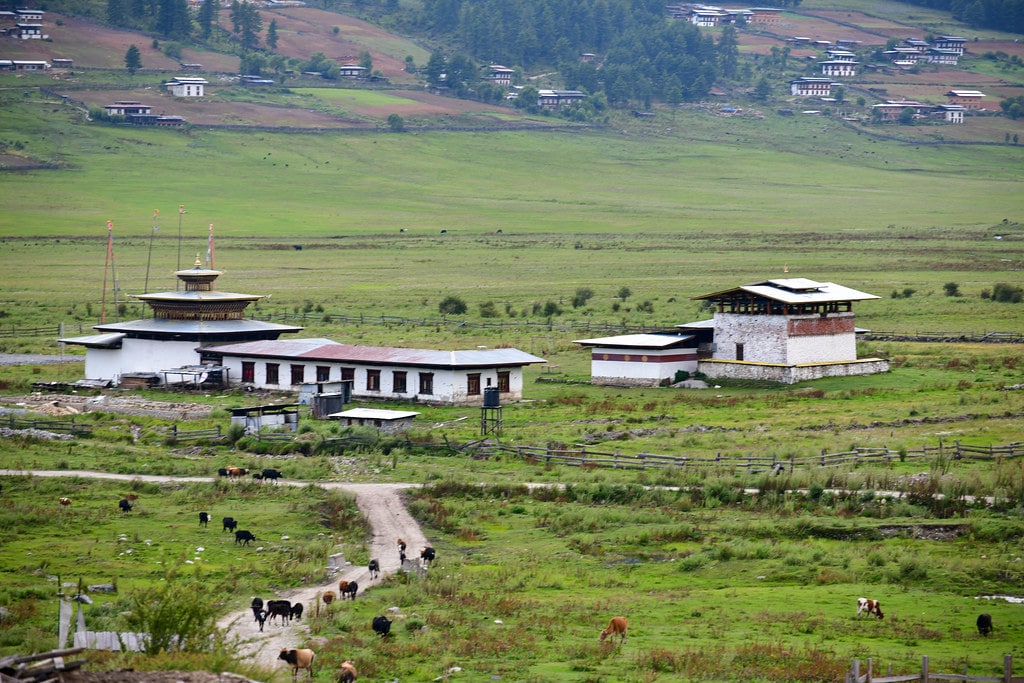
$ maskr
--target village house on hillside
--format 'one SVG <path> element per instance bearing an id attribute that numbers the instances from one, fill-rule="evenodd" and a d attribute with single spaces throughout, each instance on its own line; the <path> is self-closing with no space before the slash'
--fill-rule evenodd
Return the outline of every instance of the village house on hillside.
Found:
<path id="1" fill-rule="evenodd" d="M 889 362 L 878 358 L 857 359 L 853 302 L 880 298 L 832 283 L 820 283 L 801 277 L 769 280 L 696 297 L 715 305 L 714 319 L 678 325 L 675 331 L 580 340 L 575 343 L 591 348 L 591 381 L 596 384 L 655 386 L 673 380 L 678 372 L 699 373 L 711 378 L 756 379 L 789 384 L 823 377 L 871 374 L 889 371 Z"/>
<path id="2" fill-rule="evenodd" d="M 178 76 L 164 84 L 170 93 L 177 97 L 203 97 L 205 94 L 205 88 L 208 84 L 207 79 L 200 77 Z"/>

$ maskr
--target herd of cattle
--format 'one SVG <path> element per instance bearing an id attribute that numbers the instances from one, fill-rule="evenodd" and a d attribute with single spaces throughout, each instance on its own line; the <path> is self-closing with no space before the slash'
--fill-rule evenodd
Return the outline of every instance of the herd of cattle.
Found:
<path id="1" fill-rule="evenodd" d="M 856 615 L 866 614 L 875 616 L 879 620 L 883 619 L 884 615 L 881 609 L 879 600 L 862 597 L 857 599 L 857 610 Z M 994 629 L 991 615 L 987 613 L 982 613 L 977 617 L 976 624 L 977 629 L 980 635 L 986 637 L 992 633 Z"/>

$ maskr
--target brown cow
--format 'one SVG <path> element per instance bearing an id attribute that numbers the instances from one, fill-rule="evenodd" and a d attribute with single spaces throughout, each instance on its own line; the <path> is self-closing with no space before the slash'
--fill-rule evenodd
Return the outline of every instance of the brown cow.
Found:
<path id="1" fill-rule="evenodd" d="M 618 635 L 620 638 L 620 644 L 625 642 L 628 624 L 625 617 L 618 616 L 611 619 L 608 626 L 600 632 L 600 641 L 604 641 L 608 637 Z"/>
<path id="2" fill-rule="evenodd" d="M 337 597 L 337 594 L 333 591 L 325 591 L 322 595 L 323 602 L 327 605 L 331 604 Z"/>
<path id="3" fill-rule="evenodd" d="M 72 505 L 72 501 L 69 497 L 59 497 L 58 501 L 61 507 L 66 508 Z"/>
<path id="4" fill-rule="evenodd" d="M 339 683 L 354 683 L 357 679 L 357 673 L 353 663 L 351 660 L 346 660 L 341 664 L 339 679 Z"/>
<path id="5" fill-rule="evenodd" d="M 857 613 L 858 617 L 861 613 L 865 612 L 870 615 L 873 614 L 880 620 L 884 618 L 883 614 L 880 607 L 880 602 L 877 600 L 860 597 L 857 602 L 858 606 Z"/>

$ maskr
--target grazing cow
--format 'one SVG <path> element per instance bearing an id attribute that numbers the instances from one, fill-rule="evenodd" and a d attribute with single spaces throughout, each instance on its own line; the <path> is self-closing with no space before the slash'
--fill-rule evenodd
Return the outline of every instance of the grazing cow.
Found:
<path id="1" fill-rule="evenodd" d="M 880 620 L 884 618 L 883 614 L 880 607 L 880 602 L 877 600 L 860 597 L 857 602 L 858 607 L 857 612 L 857 616 L 865 612 L 870 615 L 873 614 Z"/>
<path id="2" fill-rule="evenodd" d="M 203 527 L 207 527 L 210 517 L 207 512 L 199 512 L 199 525 Z"/>
<path id="3" fill-rule="evenodd" d="M 994 631 L 993 627 L 991 615 L 984 613 L 978 616 L 976 624 L 980 635 L 986 637 Z"/>
<path id="4" fill-rule="evenodd" d="M 234 478 L 240 477 L 245 475 L 249 472 L 246 468 L 234 466 L 226 466 L 227 476 Z"/>
<path id="5" fill-rule="evenodd" d="M 421 550 L 420 556 L 421 564 L 425 567 L 430 565 L 434 560 L 436 556 L 435 550 L 432 547 L 428 546 Z"/>
<path id="6" fill-rule="evenodd" d="M 223 527 L 222 531 L 233 531 L 237 528 L 238 524 L 236 520 L 232 517 L 223 517 Z"/>
<path id="7" fill-rule="evenodd" d="M 372 559 L 369 561 L 368 568 L 371 579 L 379 577 L 380 573 L 380 568 L 379 563 L 377 559 Z"/>
<path id="8" fill-rule="evenodd" d="M 315 653 L 310 649 L 291 649 L 283 648 L 278 659 L 285 661 L 292 667 L 293 675 L 293 681 L 297 679 L 298 672 L 301 668 L 307 670 L 311 681 L 313 678 L 313 664 L 315 657 Z"/>
<path id="9" fill-rule="evenodd" d="M 130 502 L 134 503 L 134 502 L 138 500 L 139 496 L 136 494 L 132 493 L 124 494 L 124 498 Z"/>
<path id="10" fill-rule="evenodd" d="M 290 615 L 291 620 L 297 620 L 301 619 L 304 610 L 304 606 L 301 602 L 297 602 L 291 606 Z"/>
<path id="11" fill-rule="evenodd" d="M 291 603 L 287 600 L 269 600 L 267 603 L 267 611 L 270 621 L 273 622 L 276 617 L 280 616 L 283 624 L 291 620 Z"/>
<path id="12" fill-rule="evenodd" d="M 258 597 L 254 597 L 251 603 L 251 608 L 254 614 L 255 621 L 260 621 L 259 613 L 263 611 L 264 603 L 262 599 Z"/>
<path id="13" fill-rule="evenodd" d="M 352 661 L 351 660 L 347 660 L 342 663 L 339 674 L 339 683 L 355 683 L 357 679 L 357 672 Z"/>
<path id="14" fill-rule="evenodd" d="M 264 610 L 254 610 L 255 619 L 258 624 L 260 632 L 263 632 L 265 623 L 268 615 L 268 612 Z"/>
<path id="15" fill-rule="evenodd" d="M 222 467 L 217 470 L 219 476 L 223 477 L 227 477 L 229 474 L 228 469 Z"/>
<path id="16" fill-rule="evenodd" d="M 122 513 L 126 513 L 131 511 L 133 507 L 131 503 L 127 499 L 123 499 L 119 501 L 119 507 Z"/>
<path id="17" fill-rule="evenodd" d="M 71 498 L 65 497 L 60 497 L 58 500 L 59 504 L 62 508 L 66 508 L 71 506 L 72 502 Z"/>
<path id="18" fill-rule="evenodd" d="M 624 643 L 627 635 L 628 622 L 625 617 L 618 616 L 611 619 L 608 626 L 600 632 L 600 641 L 602 642 L 609 636 L 613 637 L 617 635 L 620 637 L 620 644 Z"/>
<path id="19" fill-rule="evenodd" d="M 333 591 L 327 590 L 322 595 L 322 600 L 326 605 L 330 605 L 337 598 L 337 594 Z"/>
<path id="20" fill-rule="evenodd" d="M 263 479 L 268 479 L 276 483 L 276 479 L 283 478 L 283 474 L 279 471 L 275 469 L 266 468 L 262 470 L 261 475 Z"/>
<path id="21" fill-rule="evenodd" d="M 346 589 L 342 592 L 340 597 L 343 599 L 347 597 L 354 601 L 358 590 L 358 584 L 353 581 L 348 583 Z"/>
<path id="22" fill-rule="evenodd" d="M 256 537 L 248 530 L 239 530 L 235 532 L 235 543 L 238 544 L 240 543 L 244 546 L 248 546 L 250 541 L 255 541 Z"/>
<path id="23" fill-rule="evenodd" d="M 400 555 L 400 566 L 404 568 L 407 557 L 404 549 L 400 549 L 399 553 Z"/>
<path id="24" fill-rule="evenodd" d="M 347 593 L 349 581 L 345 580 L 340 580 L 338 586 L 338 593 L 343 595 Z"/>
<path id="25" fill-rule="evenodd" d="M 372 621 L 372 627 L 375 632 L 383 638 L 389 635 L 391 625 L 391 621 L 385 616 L 376 616 Z"/>
<path id="26" fill-rule="evenodd" d="M 252 478 L 257 481 L 262 481 L 263 477 L 264 476 L 260 473 L 253 473 Z"/>

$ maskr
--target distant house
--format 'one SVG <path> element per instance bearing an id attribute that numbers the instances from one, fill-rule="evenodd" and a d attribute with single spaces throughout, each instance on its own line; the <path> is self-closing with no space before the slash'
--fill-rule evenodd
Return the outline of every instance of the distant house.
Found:
<path id="1" fill-rule="evenodd" d="M 931 45 L 936 48 L 952 50 L 961 56 L 965 53 L 965 49 L 966 39 L 958 36 L 938 36 L 933 38 Z"/>
<path id="2" fill-rule="evenodd" d="M 720 8 L 716 7 L 699 6 L 692 9 L 689 16 L 690 23 L 700 27 L 715 27 L 725 22 L 725 19 L 730 16 L 727 12 Z"/>
<path id="3" fill-rule="evenodd" d="M 538 91 L 538 105 L 543 107 L 552 108 L 557 108 L 567 104 L 583 101 L 587 97 L 583 92 L 574 90 L 553 90 L 545 89 Z"/>
<path id="4" fill-rule="evenodd" d="M 196 63 L 180 63 L 180 70 L 188 72 L 197 72 L 202 71 L 202 64 Z"/>
<path id="5" fill-rule="evenodd" d="M 935 117 L 941 117 L 947 123 L 956 124 L 960 124 L 964 123 L 965 106 L 957 104 L 939 104 L 934 107 L 932 114 Z"/>
<path id="6" fill-rule="evenodd" d="M 507 86 L 511 85 L 515 75 L 515 70 L 501 65 L 490 65 L 489 70 L 489 74 L 485 79 L 497 85 Z"/>
<path id="7" fill-rule="evenodd" d="M 927 41 L 912 38 L 904 39 L 904 46 L 922 54 L 926 53 L 931 46 L 931 44 Z"/>
<path id="8" fill-rule="evenodd" d="M 774 7 L 752 7 L 748 19 L 748 23 L 766 25 L 776 24 L 781 21 L 783 9 Z"/>
<path id="9" fill-rule="evenodd" d="M 148 105 L 144 105 L 137 101 L 117 101 L 113 104 L 109 105 L 105 105 L 104 110 L 108 116 L 126 116 L 136 114 L 151 114 L 151 107 Z"/>
<path id="10" fill-rule="evenodd" d="M 828 60 L 819 62 L 822 69 L 822 75 L 830 77 L 851 77 L 856 76 L 856 70 L 859 62 L 846 60 Z"/>
<path id="11" fill-rule="evenodd" d="M 21 8 L 14 11 L 18 21 L 27 22 L 42 22 L 45 11 L 36 9 Z"/>
<path id="12" fill-rule="evenodd" d="M 829 60 L 836 61 L 846 61 L 855 62 L 857 58 L 856 54 L 853 52 L 844 48 L 831 48 L 826 51 Z"/>
<path id="13" fill-rule="evenodd" d="M 203 357 L 227 368 L 231 378 L 256 388 L 297 391 L 314 377 L 319 382 L 352 381 L 352 398 L 384 400 L 414 400 L 429 403 L 456 405 L 483 405 L 484 389 L 495 387 L 500 396 L 517 401 L 523 395 L 523 366 L 545 362 L 542 358 L 514 349 L 472 350 L 449 351 L 348 345 L 321 338 L 250 342 L 212 346 L 203 349 Z"/>
<path id="14" fill-rule="evenodd" d="M 891 50 L 884 51 L 883 54 L 893 65 L 905 68 L 913 67 L 920 61 L 924 59 L 924 54 L 911 47 L 897 47 Z"/>
<path id="15" fill-rule="evenodd" d="M 339 76 L 351 78 L 361 78 L 366 76 L 367 69 L 362 66 L 354 64 L 346 64 L 339 67 Z"/>
<path id="16" fill-rule="evenodd" d="M 53 68 L 69 69 L 73 67 L 73 60 L 69 58 L 53 58 L 51 61 Z"/>
<path id="17" fill-rule="evenodd" d="M 697 368 L 697 336 L 693 334 L 676 331 L 634 334 L 599 338 L 575 340 L 575 343 L 591 349 L 591 383 L 601 385 L 657 386 L 667 381 L 672 381 L 678 372 L 695 372 Z"/>
<path id="18" fill-rule="evenodd" d="M 969 110 L 980 109 L 982 101 L 986 95 L 983 92 L 975 90 L 957 89 L 952 89 L 945 94 L 949 104 L 959 104 Z"/>
<path id="19" fill-rule="evenodd" d="M 41 39 L 44 37 L 42 31 L 42 25 L 34 23 L 17 23 L 15 29 L 17 37 L 21 39 Z"/>
<path id="20" fill-rule="evenodd" d="M 907 109 L 913 109 L 915 116 L 925 115 L 931 111 L 931 107 L 916 101 L 908 100 L 890 100 L 883 103 L 873 105 L 872 109 L 882 120 L 891 121 L 895 121 L 899 119 L 903 112 Z"/>
<path id="21" fill-rule="evenodd" d="M 350 427 L 368 426 L 374 428 L 379 432 L 390 434 L 399 434 L 412 428 L 414 418 L 421 413 L 410 411 L 401 411 L 365 408 L 354 408 L 345 411 L 329 414 L 327 418 L 338 420 L 343 426 Z"/>
<path id="22" fill-rule="evenodd" d="M 954 66 L 958 65 L 958 61 L 960 54 L 956 50 L 931 47 L 926 52 L 925 58 L 928 63 L 938 64 L 948 66 Z"/>
<path id="23" fill-rule="evenodd" d="M 795 96 L 803 96 L 832 97 L 833 88 L 841 84 L 835 82 L 830 78 L 802 77 L 790 82 L 791 90 L 791 94 Z"/>
<path id="24" fill-rule="evenodd" d="M 266 79 L 256 75 L 244 75 L 239 77 L 239 81 L 242 85 L 255 86 L 270 86 L 274 85 L 274 81 L 271 79 Z"/>
<path id="25" fill-rule="evenodd" d="M 877 299 L 877 296 L 832 283 L 820 283 L 802 277 L 768 280 L 695 297 L 713 304 L 716 310 L 713 321 L 713 341 L 710 359 L 703 356 L 698 360 L 698 371 L 709 377 L 770 380 L 788 384 L 822 377 L 870 374 L 888 371 L 889 363 L 879 358 L 857 359 L 853 302 Z M 706 329 L 706 321 L 677 326 L 681 332 Z"/>
<path id="26" fill-rule="evenodd" d="M 176 97 L 203 97 L 205 94 L 205 88 L 209 82 L 204 78 L 198 77 L 178 76 L 165 84 L 166 88 Z"/>
<path id="27" fill-rule="evenodd" d="M 50 68 L 50 64 L 43 60 L 0 60 L 0 70 L 23 72 L 43 71 Z"/>

